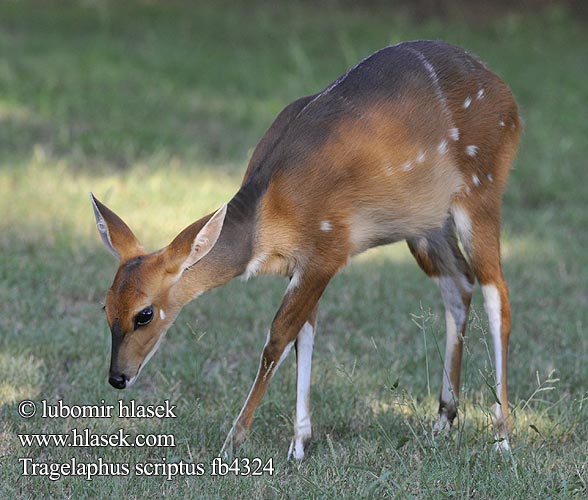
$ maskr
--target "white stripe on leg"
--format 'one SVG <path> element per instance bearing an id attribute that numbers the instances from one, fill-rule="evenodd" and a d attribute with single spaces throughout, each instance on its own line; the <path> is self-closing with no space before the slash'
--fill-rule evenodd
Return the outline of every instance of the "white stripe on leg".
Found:
<path id="1" fill-rule="evenodd" d="M 304 459 L 304 447 L 311 436 L 310 399 L 311 367 L 314 338 L 314 327 L 308 322 L 303 326 L 298 335 L 296 343 L 297 355 L 297 387 L 296 410 L 296 418 L 294 432 L 294 437 L 291 443 L 287 458 L 293 457 L 299 460 Z"/>
<path id="2" fill-rule="evenodd" d="M 484 307 L 488 317 L 490 334 L 492 335 L 495 362 L 496 394 L 500 397 L 502 374 L 503 370 L 502 361 L 502 352 L 503 350 L 501 332 L 501 302 L 499 292 L 495 285 L 483 285 L 481 288 L 484 299 Z M 502 413 L 501 406 L 497 403 L 495 411 L 497 419 L 502 418 Z"/>

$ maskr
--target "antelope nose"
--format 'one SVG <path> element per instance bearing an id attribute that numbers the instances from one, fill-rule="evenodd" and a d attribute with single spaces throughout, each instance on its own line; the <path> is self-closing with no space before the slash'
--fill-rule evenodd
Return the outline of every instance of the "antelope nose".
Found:
<path id="1" fill-rule="evenodd" d="M 124 374 L 120 374 L 122 375 L 110 375 L 109 380 L 109 382 L 114 388 L 119 389 L 124 389 L 126 385 L 126 378 Z"/>

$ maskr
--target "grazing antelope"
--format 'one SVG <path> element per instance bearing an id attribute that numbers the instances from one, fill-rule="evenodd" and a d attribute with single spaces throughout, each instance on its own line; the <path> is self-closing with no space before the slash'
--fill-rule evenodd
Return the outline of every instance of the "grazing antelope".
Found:
<path id="1" fill-rule="evenodd" d="M 277 274 L 290 278 L 283 301 L 272 323 L 253 386 L 222 448 L 226 452 L 234 450 L 243 442 L 252 423 L 254 413 L 278 367 L 294 345 L 297 356 L 297 395 L 294 434 L 288 455 L 302 460 L 311 432 L 309 401 L 312 355 L 319 299 L 333 276 L 355 255 L 376 246 L 405 240 L 419 265 L 439 286 L 445 307 L 446 345 L 437 431 L 450 427 L 456 416 L 463 343 L 475 278 L 481 286 L 495 353 L 496 391 L 500 400 L 496 407 L 496 431 L 501 438 L 507 437 L 509 411 L 507 395 L 507 352 L 510 330 L 509 292 L 502 273 L 499 246 L 502 196 L 521 130 L 516 102 L 507 86 L 480 61 L 462 49 L 441 42 L 415 41 L 384 48 L 364 59 L 320 93 L 296 100 L 282 111 L 256 147 L 238 192 L 226 205 L 186 227 L 166 248 L 147 254 L 126 224 L 113 212 L 91 196 L 98 229 L 105 245 L 120 261 L 114 281 L 107 294 L 105 312 L 113 336 L 109 383 L 120 390 L 133 384 L 184 305 L 197 296 L 240 275 Z M 458 237 L 467 255 L 467 260 L 458 246 Z"/>

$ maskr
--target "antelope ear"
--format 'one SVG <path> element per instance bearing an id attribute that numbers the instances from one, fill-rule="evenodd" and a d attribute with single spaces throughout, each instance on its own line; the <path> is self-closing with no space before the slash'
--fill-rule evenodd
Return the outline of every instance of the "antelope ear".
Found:
<path id="1" fill-rule="evenodd" d="M 202 227 L 202 219 L 185 228 L 172 242 L 167 249 L 171 258 L 173 268 L 168 271 L 177 274 L 178 279 L 184 271 L 195 264 L 210 252 L 216 243 L 220 235 L 225 219 L 227 208 L 227 204 L 223 204 L 208 220 Z"/>
<path id="2" fill-rule="evenodd" d="M 104 205 L 90 193 L 90 195 L 96 220 L 96 226 L 103 242 L 107 248 L 116 258 L 125 260 L 131 257 L 145 253 L 143 248 L 127 225 L 117 215 Z"/>

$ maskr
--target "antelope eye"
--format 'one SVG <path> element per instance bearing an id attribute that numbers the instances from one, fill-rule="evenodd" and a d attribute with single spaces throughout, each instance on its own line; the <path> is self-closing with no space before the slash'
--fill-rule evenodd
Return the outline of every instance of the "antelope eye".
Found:
<path id="1" fill-rule="evenodd" d="M 140 311 L 135 317 L 135 328 L 147 325 L 152 321 L 153 317 L 153 307 L 149 306 Z"/>

